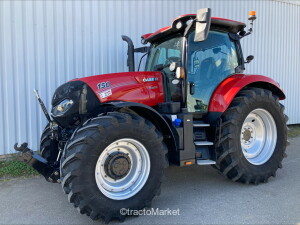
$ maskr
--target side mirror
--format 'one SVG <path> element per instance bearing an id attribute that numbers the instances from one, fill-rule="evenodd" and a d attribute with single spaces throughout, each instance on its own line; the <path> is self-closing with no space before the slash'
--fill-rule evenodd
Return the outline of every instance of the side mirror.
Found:
<path id="1" fill-rule="evenodd" d="M 208 35 L 211 23 L 211 9 L 209 8 L 202 8 L 204 9 L 199 9 L 197 10 L 196 25 L 195 36 L 194 41 L 197 42 L 205 41 Z"/>
<path id="2" fill-rule="evenodd" d="M 180 80 L 180 79 L 184 79 L 185 75 L 185 72 L 183 67 L 179 67 L 179 66 L 174 70 L 175 72 L 175 79 L 172 80 L 172 84 L 177 85 L 175 84 L 179 84 Z"/>
<path id="3" fill-rule="evenodd" d="M 249 55 L 248 57 L 247 55 L 246 61 L 243 63 L 250 63 L 254 58 L 254 56 L 253 55 Z"/>
<path id="4" fill-rule="evenodd" d="M 184 79 L 185 75 L 185 72 L 183 67 L 178 67 L 176 68 L 175 77 L 178 79 Z"/>

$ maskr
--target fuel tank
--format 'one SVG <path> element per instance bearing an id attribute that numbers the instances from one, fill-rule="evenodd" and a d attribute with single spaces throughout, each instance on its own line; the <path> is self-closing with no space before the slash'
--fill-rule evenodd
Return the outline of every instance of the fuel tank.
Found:
<path id="1" fill-rule="evenodd" d="M 78 80 L 83 82 L 87 84 L 93 91 L 96 95 L 102 104 L 103 103 L 113 101 L 123 101 L 134 102 L 144 104 L 150 106 L 154 106 L 161 102 L 164 102 L 164 96 L 162 74 L 159 72 L 125 72 L 123 73 L 115 73 L 98 75 L 76 79 L 72 81 Z"/>

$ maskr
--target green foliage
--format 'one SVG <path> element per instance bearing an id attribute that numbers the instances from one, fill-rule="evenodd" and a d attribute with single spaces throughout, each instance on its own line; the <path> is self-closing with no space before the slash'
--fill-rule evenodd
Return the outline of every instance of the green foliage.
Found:
<path id="1" fill-rule="evenodd" d="M 24 177 L 38 175 L 38 174 L 33 168 L 26 164 L 15 159 L 11 160 L 9 160 L 0 162 L 0 179 L 2 179 L 14 177 Z"/>
<path id="2" fill-rule="evenodd" d="M 292 138 L 295 137 L 299 137 L 300 135 L 300 125 L 289 125 L 291 126 L 287 126 L 289 127 L 288 136 L 288 137 Z"/>

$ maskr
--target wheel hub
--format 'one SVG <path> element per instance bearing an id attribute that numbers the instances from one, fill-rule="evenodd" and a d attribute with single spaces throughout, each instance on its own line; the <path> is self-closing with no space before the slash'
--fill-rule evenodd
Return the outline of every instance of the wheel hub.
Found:
<path id="1" fill-rule="evenodd" d="M 241 133 L 241 143 L 245 146 L 250 147 L 250 145 L 251 145 L 255 142 L 256 138 L 256 133 L 255 129 L 256 130 L 254 126 L 252 125 L 254 124 L 247 123 L 246 122 L 243 126 Z"/>
<path id="2" fill-rule="evenodd" d="M 127 175 L 130 170 L 131 166 L 131 161 L 128 155 L 128 154 L 123 153 L 121 152 L 117 152 L 119 153 L 114 153 L 108 156 L 108 158 L 106 159 L 104 168 L 107 175 L 111 178 L 116 180 L 121 179 Z"/>
<path id="3" fill-rule="evenodd" d="M 243 139 L 247 142 L 251 139 L 249 138 L 253 138 L 251 136 L 251 132 L 249 128 L 246 128 L 242 134 L 243 134 Z"/>

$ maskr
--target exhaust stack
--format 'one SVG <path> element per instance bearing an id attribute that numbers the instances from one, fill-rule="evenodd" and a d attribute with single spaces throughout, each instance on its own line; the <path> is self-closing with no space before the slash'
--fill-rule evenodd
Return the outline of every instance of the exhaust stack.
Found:
<path id="1" fill-rule="evenodd" d="M 127 42 L 128 46 L 128 51 L 127 53 L 128 57 L 127 61 L 127 65 L 129 69 L 129 72 L 133 72 L 135 71 L 134 54 L 134 46 L 132 41 L 128 36 L 122 35 L 122 39 L 126 42 Z"/>

